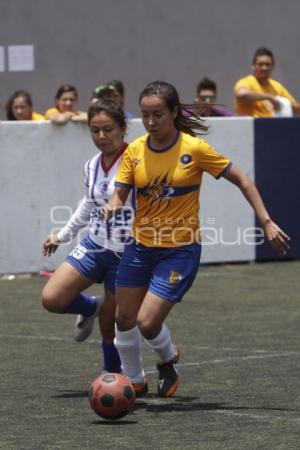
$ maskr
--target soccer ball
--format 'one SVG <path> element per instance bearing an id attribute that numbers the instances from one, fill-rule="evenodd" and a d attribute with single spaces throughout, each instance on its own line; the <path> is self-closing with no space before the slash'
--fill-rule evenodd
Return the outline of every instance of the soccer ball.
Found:
<path id="1" fill-rule="evenodd" d="M 98 377 L 92 382 L 89 394 L 90 405 L 96 414 L 103 418 L 112 420 L 119 419 L 125 416 L 133 409 L 135 401 L 135 392 L 128 378 L 118 373 L 105 373 Z"/>

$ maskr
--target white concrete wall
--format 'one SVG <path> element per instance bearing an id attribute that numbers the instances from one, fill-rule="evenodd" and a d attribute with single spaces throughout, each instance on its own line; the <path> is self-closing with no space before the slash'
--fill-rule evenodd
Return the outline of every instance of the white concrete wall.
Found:
<path id="1" fill-rule="evenodd" d="M 75 209 L 84 192 L 83 169 L 84 163 L 97 152 L 90 138 L 87 126 L 71 123 L 62 127 L 57 127 L 48 122 L 35 123 L 31 122 L 1 122 L 0 127 L 0 195 L 1 205 L 0 238 L 0 273 L 38 272 L 45 269 L 50 270 L 55 268 L 65 257 L 73 245 L 61 247 L 52 258 L 42 257 L 41 244 L 46 235 L 61 226 Z M 217 181 L 206 175 L 201 197 L 203 226 L 209 229 L 203 232 L 204 243 L 203 262 L 214 262 L 248 260 L 254 260 L 254 247 L 242 245 L 222 245 L 219 240 L 229 241 L 237 240 L 238 230 L 254 226 L 254 217 L 250 208 L 235 188 L 223 180 Z M 223 153 L 229 156 L 248 173 L 253 176 L 253 119 L 233 119 L 211 119 L 212 126 L 206 139 Z M 138 118 L 130 124 L 127 138 L 128 142 L 145 132 Z M 217 232 L 212 232 L 210 223 L 213 218 Z M 54 219 L 63 223 L 55 223 L 50 216 L 54 211 Z M 214 245 L 208 245 L 212 239 L 219 241 Z"/>
<path id="2" fill-rule="evenodd" d="M 252 209 L 241 194 L 240 190 L 223 178 L 217 180 L 205 173 L 200 196 L 203 250 L 202 255 L 202 262 L 250 261 L 255 259 L 255 246 L 250 244 L 254 241 L 250 236 L 255 230 L 255 217 Z M 205 139 L 221 153 L 227 156 L 254 180 L 254 121 L 250 118 L 214 118 L 209 119 L 210 129 Z"/>

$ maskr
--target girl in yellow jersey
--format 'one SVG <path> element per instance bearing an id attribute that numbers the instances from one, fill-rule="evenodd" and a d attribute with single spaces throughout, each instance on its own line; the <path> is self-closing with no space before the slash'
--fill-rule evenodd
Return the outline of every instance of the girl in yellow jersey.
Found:
<path id="1" fill-rule="evenodd" d="M 23 90 L 19 90 L 14 93 L 9 99 L 6 105 L 6 114 L 7 120 L 19 120 L 42 121 L 46 118 L 42 115 L 33 111 L 33 105 L 31 96 L 28 92 Z"/>
<path id="2" fill-rule="evenodd" d="M 158 395 L 164 397 L 172 396 L 176 390 L 179 382 L 177 371 L 178 351 L 172 343 L 169 331 L 164 322 L 175 303 L 180 301 L 193 282 L 199 266 L 201 247 L 199 228 L 199 194 L 203 172 L 207 171 L 217 179 L 222 176 L 239 187 L 245 197 L 253 208 L 265 232 L 266 237 L 280 253 L 285 253 L 288 249 L 289 238 L 271 219 L 253 182 L 242 171 L 203 140 L 196 137 L 194 130 L 207 130 L 196 115 L 185 110 L 184 114 L 176 89 L 168 83 L 158 81 L 149 84 L 142 92 L 139 100 L 143 122 L 148 134 L 135 140 L 125 151 L 116 179 L 114 193 L 103 210 L 103 218 L 107 219 L 123 205 L 132 187 L 137 189 L 137 206 L 131 241 L 127 245 L 117 273 L 117 307 L 115 344 L 119 352 L 124 372 L 134 384 L 137 394 L 147 392 L 147 384 L 141 361 L 139 330 L 144 337 L 149 346 L 158 354 L 159 362 Z"/>
<path id="3" fill-rule="evenodd" d="M 74 86 L 66 84 L 59 87 L 56 94 L 55 99 L 55 107 L 49 108 L 45 113 L 45 118 L 55 124 L 60 125 L 65 124 L 70 121 L 75 122 L 80 122 L 87 123 L 87 113 L 77 110 L 78 93 L 76 88 Z"/>

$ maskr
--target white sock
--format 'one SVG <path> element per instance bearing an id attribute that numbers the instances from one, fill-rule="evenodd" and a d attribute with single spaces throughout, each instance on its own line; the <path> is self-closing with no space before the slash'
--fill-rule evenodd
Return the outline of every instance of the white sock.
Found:
<path id="1" fill-rule="evenodd" d="M 140 383 L 144 382 L 145 374 L 142 365 L 141 346 L 141 342 L 140 333 L 137 326 L 130 330 L 126 331 L 119 331 L 116 325 L 115 327 L 115 335 L 114 344 L 118 351 L 121 361 L 122 369 L 125 375 L 134 383 Z"/>
<path id="2" fill-rule="evenodd" d="M 169 330 L 167 326 L 163 323 L 162 330 L 156 338 L 149 340 L 145 340 L 147 344 L 151 347 L 152 350 L 156 352 L 159 357 L 160 362 L 167 362 L 171 360 L 175 357 L 177 353 L 175 348 L 172 342 Z"/>

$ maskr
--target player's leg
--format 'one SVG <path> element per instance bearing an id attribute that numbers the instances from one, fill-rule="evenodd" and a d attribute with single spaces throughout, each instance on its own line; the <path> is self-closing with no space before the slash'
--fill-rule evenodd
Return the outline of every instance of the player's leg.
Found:
<path id="1" fill-rule="evenodd" d="M 179 356 L 178 351 L 173 345 L 168 328 L 164 323 L 167 316 L 175 304 L 181 301 L 183 296 L 192 284 L 198 270 L 200 259 L 201 248 L 197 243 L 193 245 L 172 249 L 157 249 L 155 253 L 155 266 L 153 269 L 149 290 L 138 314 L 138 325 L 142 335 L 146 338 L 148 345 L 157 353 L 159 360 L 157 367 L 159 371 L 158 388 L 159 395 L 165 397 L 172 396 L 178 387 L 179 381 L 178 377 L 177 364 Z"/>
<path id="2" fill-rule="evenodd" d="M 96 282 L 103 282 L 103 270 L 98 268 L 97 257 L 101 250 L 87 235 L 67 257 L 65 262 L 61 264 L 47 283 L 42 292 L 43 305 L 48 311 L 52 312 L 73 314 L 77 315 L 74 330 L 74 339 L 79 342 L 85 340 L 90 334 L 92 330 L 95 317 L 99 314 L 100 309 L 104 299 L 102 296 L 90 297 L 81 292 Z"/>
<path id="3" fill-rule="evenodd" d="M 173 345 L 169 330 L 164 321 L 175 304 L 148 291 L 143 302 L 138 314 L 137 322 L 141 333 L 152 350 L 158 355 L 159 360 L 157 367 L 159 372 L 158 383 L 158 394 L 163 397 L 169 397 L 173 395 L 177 389 L 179 384 L 177 365 L 179 356 L 177 348 Z"/>
<path id="4" fill-rule="evenodd" d="M 119 355 L 117 350 L 114 344 L 115 332 L 115 323 L 116 303 L 115 294 L 105 285 L 105 299 L 103 304 L 101 308 L 101 313 L 99 316 L 99 323 L 100 331 L 102 336 L 102 340 L 101 347 L 102 347 L 104 364 L 103 368 L 103 372 L 110 372 L 121 373 L 121 363 Z"/>
<path id="5" fill-rule="evenodd" d="M 137 396 L 141 396 L 147 392 L 148 388 L 147 382 L 145 378 L 145 373 L 142 366 L 141 343 L 141 339 L 139 330 L 137 326 L 137 315 L 141 304 L 144 298 L 146 291 L 146 287 L 129 288 L 117 287 L 116 295 L 117 299 L 116 324 L 115 335 L 116 333 L 115 344 L 120 356 L 123 372 L 131 381 L 134 387 Z"/>
<path id="6" fill-rule="evenodd" d="M 94 314 L 96 309 L 96 300 L 80 293 L 94 283 L 94 281 L 81 274 L 77 269 L 67 262 L 63 262 L 56 270 L 44 287 L 42 291 L 42 300 L 44 308 L 50 312 L 59 313 L 82 314 L 86 316 L 90 316 Z"/>
<path id="7" fill-rule="evenodd" d="M 140 332 L 137 326 L 137 315 L 146 293 L 149 282 L 151 278 L 152 268 L 151 250 L 135 242 L 131 242 L 130 244 L 126 245 L 124 253 L 118 269 L 116 284 L 117 288 L 116 293 L 117 308 L 116 315 L 116 333 L 115 344 L 119 352 L 122 364 L 123 373 L 133 382 L 137 397 L 140 396 L 147 391 L 147 383 L 142 365 L 141 346 Z"/>

